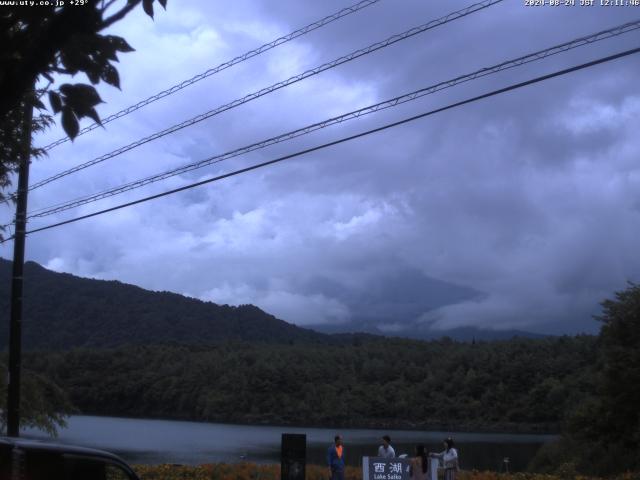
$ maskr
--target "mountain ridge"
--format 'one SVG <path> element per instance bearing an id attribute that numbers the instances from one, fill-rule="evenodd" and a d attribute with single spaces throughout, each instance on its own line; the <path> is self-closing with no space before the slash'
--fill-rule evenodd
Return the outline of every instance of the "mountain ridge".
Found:
<path id="1" fill-rule="evenodd" d="M 293 325 L 278 319 L 253 305 L 229 306 L 212 303 L 170 292 L 156 292 L 115 280 L 102 280 L 82 278 L 68 273 L 53 272 L 34 262 L 25 262 L 23 341 L 26 349 L 63 349 L 77 347 L 105 347 L 165 343 L 205 344 L 231 340 L 273 342 L 277 343 L 304 342 L 322 343 L 328 341 L 327 335 Z M 11 262 L 0 258 L 0 311 L 4 312 L 0 326 L 0 338 L 7 338 L 8 328 Z"/>
<path id="2" fill-rule="evenodd" d="M 29 261 L 25 265 L 23 344 L 26 349 L 112 348 L 127 345 L 171 344 L 176 343 L 202 345 L 233 341 L 288 344 L 299 343 L 330 344 L 346 344 L 373 338 L 392 337 L 408 338 L 403 332 L 372 331 L 366 324 L 354 323 L 339 327 L 328 325 L 305 328 L 283 321 L 253 305 L 228 306 L 166 291 L 153 291 L 117 280 L 98 280 L 49 270 L 35 262 Z M 472 328 L 449 331 L 428 332 L 412 338 L 425 340 L 446 337 L 464 341 L 509 339 L 515 336 L 537 338 L 541 335 L 515 331 L 490 332 Z M 0 349 L 6 348 L 8 334 L 11 267 L 11 261 L 0 258 Z"/>

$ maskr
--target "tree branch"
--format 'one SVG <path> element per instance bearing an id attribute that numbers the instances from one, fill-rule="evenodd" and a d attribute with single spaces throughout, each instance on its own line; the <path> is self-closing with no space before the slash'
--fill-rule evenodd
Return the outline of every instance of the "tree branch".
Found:
<path id="1" fill-rule="evenodd" d="M 52 67 L 51 66 L 50 71 L 61 74 L 65 74 L 69 75 L 72 73 L 66 69 L 58 67 Z"/>
<path id="2" fill-rule="evenodd" d="M 104 0 L 103 0 L 101 9 L 102 11 L 103 16 L 105 13 L 117 0 L 109 0 L 105 6 Z"/>
<path id="3" fill-rule="evenodd" d="M 111 16 L 103 20 L 99 29 L 97 30 L 99 31 L 104 29 L 123 18 L 140 3 L 141 0 L 134 0 L 125 7 L 124 7 L 119 11 Z"/>
<path id="4" fill-rule="evenodd" d="M 44 87 L 38 90 L 37 98 L 39 99 L 46 93 L 47 93 L 52 83 L 51 81 L 48 81 L 48 84 Z"/>

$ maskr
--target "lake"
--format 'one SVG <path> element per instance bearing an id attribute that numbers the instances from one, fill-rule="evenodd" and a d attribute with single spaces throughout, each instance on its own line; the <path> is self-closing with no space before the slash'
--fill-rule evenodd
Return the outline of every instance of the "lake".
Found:
<path id="1" fill-rule="evenodd" d="M 281 433 L 303 433 L 307 435 L 307 463 L 324 464 L 326 451 L 336 433 L 343 434 L 345 445 L 345 458 L 349 464 L 360 465 L 362 455 L 375 456 L 382 434 L 390 435 L 397 454 L 407 453 L 412 454 L 416 444 L 422 443 L 431 451 L 440 451 L 443 439 L 450 435 L 457 443 L 462 469 L 501 470 L 505 456 L 510 458 L 510 471 L 524 470 L 541 445 L 556 438 L 550 435 L 462 433 L 427 431 L 390 431 L 359 429 L 339 429 L 235 425 L 177 421 L 135 419 L 88 416 L 73 416 L 68 419 L 68 427 L 60 430 L 58 438 L 53 441 L 102 449 L 114 452 L 133 464 L 150 464 L 171 463 L 192 465 L 216 462 L 233 462 L 248 461 L 260 463 L 279 463 Z M 48 438 L 44 433 L 29 429 L 24 431 L 23 436 L 29 438 Z"/>

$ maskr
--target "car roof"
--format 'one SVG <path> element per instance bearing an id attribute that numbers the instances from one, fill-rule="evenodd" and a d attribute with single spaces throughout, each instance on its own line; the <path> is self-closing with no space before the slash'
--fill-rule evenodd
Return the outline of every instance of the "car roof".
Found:
<path id="1" fill-rule="evenodd" d="M 128 471 L 133 472 L 123 459 L 114 454 L 102 450 L 78 446 L 69 445 L 57 443 L 51 443 L 46 441 L 11 437 L 0 437 L 0 446 L 4 445 L 21 448 L 27 450 L 32 450 L 45 451 L 62 454 L 88 456 L 111 461 L 125 467 Z"/>

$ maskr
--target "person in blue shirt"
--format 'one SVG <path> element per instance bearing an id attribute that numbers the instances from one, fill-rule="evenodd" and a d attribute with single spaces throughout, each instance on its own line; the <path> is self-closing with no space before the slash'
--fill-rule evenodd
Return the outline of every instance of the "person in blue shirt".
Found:
<path id="1" fill-rule="evenodd" d="M 336 435 L 334 439 L 334 444 L 329 447 L 327 453 L 327 460 L 330 471 L 330 476 L 331 480 L 344 480 L 345 463 L 344 459 L 343 440 L 341 435 Z"/>

